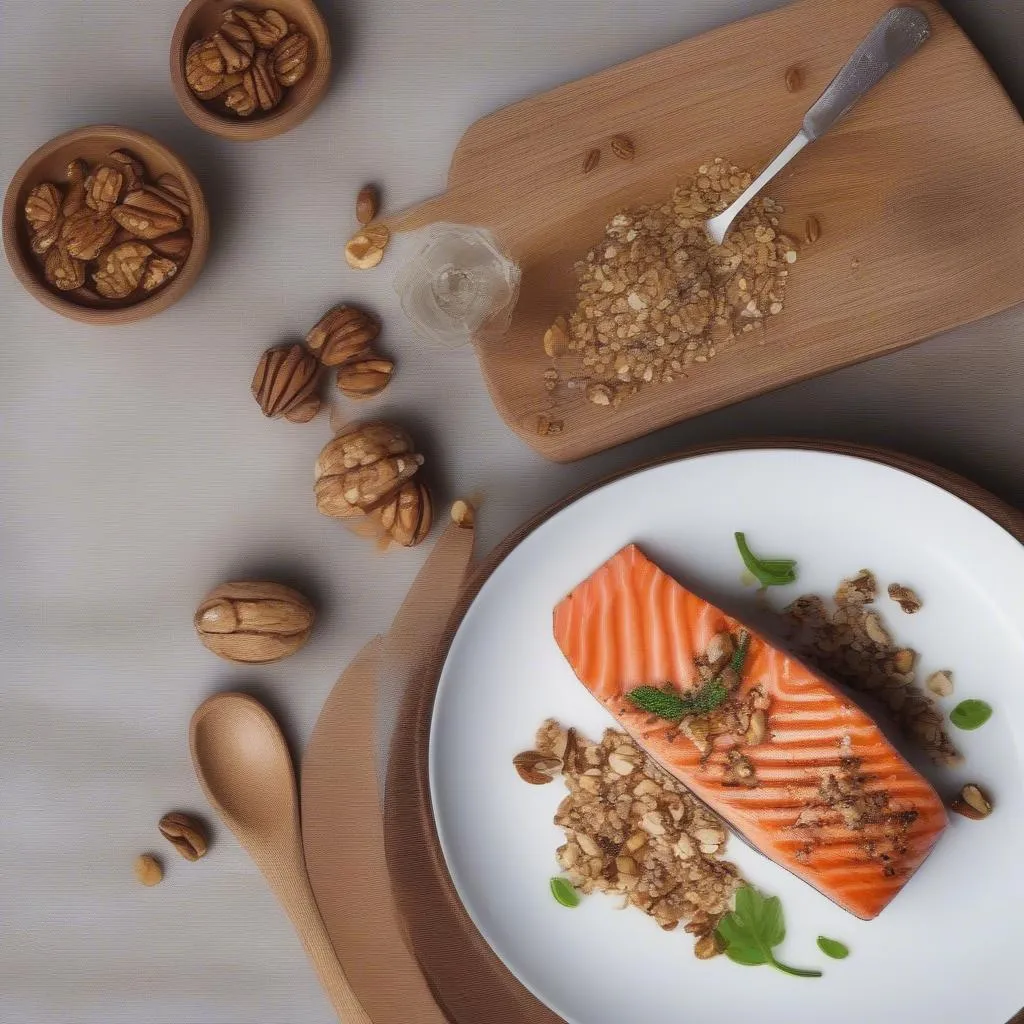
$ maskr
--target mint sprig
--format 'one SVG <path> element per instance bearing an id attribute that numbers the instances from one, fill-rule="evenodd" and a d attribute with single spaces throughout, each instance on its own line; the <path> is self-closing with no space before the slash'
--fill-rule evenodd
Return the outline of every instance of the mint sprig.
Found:
<path id="1" fill-rule="evenodd" d="M 786 585 L 795 582 L 797 577 L 796 568 L 797 562 L 792 559 L 768 559 L 760 558 L 753 553 L 748 545 L 743 532 L 735 532 L 735 540 L 742 559 L 748 571 L 760 582 L 763 587 Z"/>
<path id="2" fill-rule="evenodd" d="M 742 886 L 736 892 L 735 909 L 721 919 L 715 933 L 724 948 L 726 956 L 735 963 L 748 966 L 767 965 L 792 976 L 813 978 L 823 976 L 821 971 L 795 968 L 782 963 L 775 958 L 772 950 L 785 939 L 785 928 L 781 905 L 778 897 L 765 897 L 750 886 Z"/>

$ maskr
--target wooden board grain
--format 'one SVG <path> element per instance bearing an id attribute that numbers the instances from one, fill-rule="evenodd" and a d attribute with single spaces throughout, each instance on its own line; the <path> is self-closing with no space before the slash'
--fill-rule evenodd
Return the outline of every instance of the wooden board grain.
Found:
<path id="1" fill-rule="evenodd" d="M 751 169 L 764 165 L 792 137 L 809 107 L 892 0 L 803 0 L 683 42 L 499 111 L 470 127 L 453 156 L 447 193 L 391 219 L 392 230 L 407 231 L 443 220 L 488 226 L 523 270 L 522 295 L 507 338 L 476 345 L 481 369 L 499 413 L 528 444 L 555 461 L 571 461 L 679 421 L 775 388 L 889 352 L 1024 301 L 1018 254 L 1024 237 L 1024 197 L 1018 185 L 1024 160 L 1024 123 L 979 52 L 937 3 L 919 2 L 933 24 L 933 37 L 915 57 L 879 85 L 835 130 L 802 153 L 768 192 L 786 206 L 782 225 L 798 236 L 808 214 L 819 218 L 822 238 L 803 250 L 790 278 L 786 310 L 771 323 L 763 345 L 744 339 L 672 384 L 650 386 L 616 410 L 593 406 L 576 390 L 544 391 L 542 335 L 554 316 L 575 306 L 574 264 L 600 236 L 611 215 L 625 207 L 663 198 L 700 163 L 719 155 Z M 611 156 L 607 140 L 620 131 L 636 141 L 637 159 L 627 163 Z M 541 413 L 564 421 L 564 432 L 540 437 L 535 425 Z M 785 88 L 785 71 L 796 64 L 802 69 L 805 86 L 794 94 Z M 582 175 L 583 155 L 597 145 L 605 151 L 597 170 Z"/>

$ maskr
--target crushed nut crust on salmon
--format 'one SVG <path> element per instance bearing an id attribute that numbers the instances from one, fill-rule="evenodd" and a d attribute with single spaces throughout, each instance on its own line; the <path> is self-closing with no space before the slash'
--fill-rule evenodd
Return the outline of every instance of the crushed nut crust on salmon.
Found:
<path id="1" fill-rule="evenodd" d="M 871 718 L 831 682 L 673 580 L 632 544 L 618 553 L 575 589 L 554 610 L 554 638 L 577 676 L 644 751 L 766 856 L 804 880 L 845 909 L 863 919 L 873 919 L 895 897 L 929 853 L 948 823 L 942 802 L 930 785 L 900 756 Z M 701 708 L 700 713 L 663 717 L 637 705 L 629 695 L 640 688 L 663 690 L 663 707 Z"/>

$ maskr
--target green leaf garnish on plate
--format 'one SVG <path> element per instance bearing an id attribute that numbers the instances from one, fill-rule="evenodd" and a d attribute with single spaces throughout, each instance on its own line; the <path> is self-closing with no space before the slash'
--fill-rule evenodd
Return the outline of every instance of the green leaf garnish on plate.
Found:
<path id="1" fill-rule="evenodd" d="M 550 883 L 550 890 L 555 900 L 561 905 L 568 908 L 576 908 L 580 903 L 580 896 L 576 890 L 569 881 L 561 877 L 556 876 L 551 878 Z"/>
<path id="2" fill-rule="evenodd" d="M 814 978 L 823 976 L 821 971 L 795 968 L 782 963 L 775 958 L 772 950 L 785 939 L 785 926 L 779 897 L 765 897 L 750 886 L 741 886 L 736 893 L 734 910 L 723 917 L 716 930 L 716 935 L 723 946 L 727 957 L 735 963 L 748 966 L 767 965 L 792 976 Z"/>
<path id="3" fill-rule="evenodd" d="M 993 713 L 993 709 L 987 702 L 977 699 L 968 699 L 959 703 L 950 713 L 950 719 L 953 725 L 963 730 L 973 730 L 979 728 L 987 722 Z"/>
<path id="4" fill-rule="evenodd" d="M 685 717 L 709 714 L 726 702 L 730 689 L 717 676 L 685 696 L 668 684 L 663 687 L 641 686 L 629 691 L 626 696 L 637 708 L 671 721 L 678 721 Z M 746 661 L 751 639 L 749 632 L 741 630 L 735 649 L 728 667 L 739 677 Z"/>
<path id="5" fill-rule="evenodd" d="M 748 545 L 743 532 L 735 532 L 736 543 L 746 568 L 764 587 L 773 586 L 782 586 L 795 582 L 797 577 L 796 568 L 797 562 L 792 559 L 768 559 L 760 558 L 753 553 Z"/>
<path id="6" fill-rule="evenodd" d="M 689 716 L 708 714 L 723 704 L 728 697 L 728 688 L 715 678 L 689 695 L 683 696 L 671 687 L 661 688 L 650 686 L 643 686 L 635 688 L 626 694 L 628 700 L 642 710 L 671 721 L 677 721 Z"/>
<path id="7" fill-rule="evenodd" d="M 817 944 L 820 950 L 828 957 L 839 960 L 844 959 L 849 955 L 849 950 L 847 946 L 837 940 L 831 939 L 820 935 L 817 939 Z"/>

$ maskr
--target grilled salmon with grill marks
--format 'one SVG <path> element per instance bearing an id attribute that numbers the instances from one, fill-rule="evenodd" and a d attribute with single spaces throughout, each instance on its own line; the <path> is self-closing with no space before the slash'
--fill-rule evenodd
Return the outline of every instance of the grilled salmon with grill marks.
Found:
<path id="1" fill-rule="evenodd" d="M 568 595 L 554 611 L 554 638 L 579 679 L 645 750 L 764 854 L 861 919 L 873 919 L 894 898 L 927 856 L 948 823 L 943 804 L 931 786 L 894 749 L 871 718 L 829 681 L 675 581 L 655 565 L 633 544 L 618 553 Z M 690 699 L 717 687 L 716 707 L 669 720 L 637 707 L 628 694 L 641 686 L 664 688 L 667 693 Z"/>

